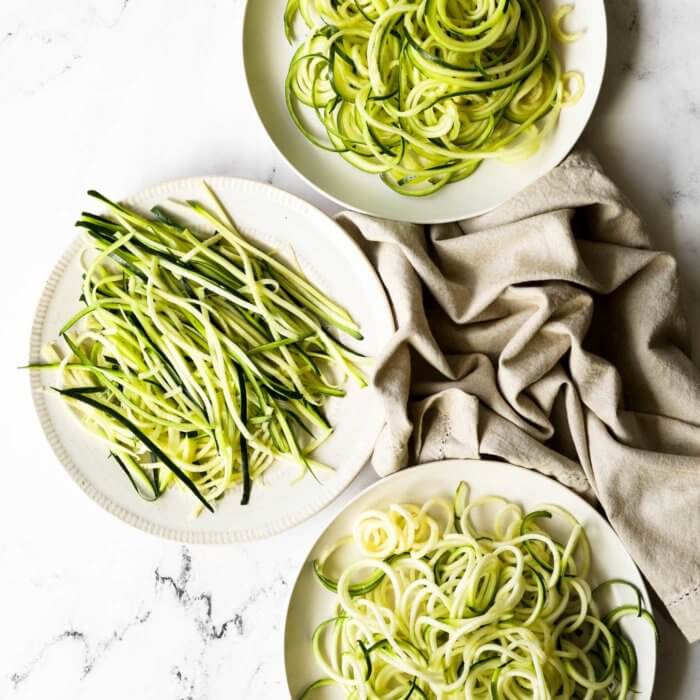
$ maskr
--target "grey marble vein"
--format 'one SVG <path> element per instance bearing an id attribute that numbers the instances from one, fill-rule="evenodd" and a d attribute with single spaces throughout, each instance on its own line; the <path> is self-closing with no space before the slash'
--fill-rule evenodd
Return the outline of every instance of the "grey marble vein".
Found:
<path id="1" fill-rule="evenodd" d="M 150 619 L 151 611 L 147 610 L 146 612 L 138 614 L 106 638 L 97 642 L 94 646 L 90 642 L 86 633 L 75 629 L 67 629 L 54 637 L 42 647 L 33 659 L 21 670 L 10 675 L 10 680 L 15 691 L 23 683 L 39 668 L 47 653 L 56 646 L 65 643 L 76 643 L 82 648 L 83 658 L 80 674 L 83 679 L 91 673 L 104 655 L 115 645 L 123 641 L 131 629 L 144 624 Z"/>
<path id="2" fill-rule="evenodd" d="M 213 602 L 211 593 L 203 592 L 192 594 L 188 591 L 192 569 L 192 557 L 188 548 L 183 546 L 182 551 L 181 569 L 176 577 L 161 574 L 159 569 L 155 569 L 156 590 L 166 587 L 171 589 L 182 606 L 187 610 L 193 609 L 203 611 L 203 614 L 196 614 L 195 621 L 199 632 L 204 642 L 214 641 L 222 639 L 232 630 L 239 635 L 244 635 L 244 622 L 243 613 L 249 604 L 255 602 L 260 592 L 254 592 L 243 607 L 232 616 L 217 625 L 213 618 Z"/>
<path id="3" fill-rule="evenodd" d="M 80 679 L 87 679 L 116 646 L 128 640 L 129 633 L 136 627 L 145 628 L 156 619 L 168 615 L 169 601 L 175 601 L 185 614 L 195 638 L 182 639 L 188 653 L 173 667 L 170 674 L 176 682 L 181 696 L 179 700 L 206 700 L 210 671 L 208 658 L 211 647 L 231 637 L 240 638 L 247 634 L 246 616 L 251 607 L 266 604 L 267 600 L 287 587 L 284 575 L 278 575 L 251 589 L 248 595 L 230 613 L 219 619 L 214 615 L 214 597 L 212 593 L 197 589 L 193 581 L 193 558 L 190 548 L 183 546 L 180 550 L 180 560 L 177 570 L 168 572 L 157 566 L 153 573 L 154 587 L 152 593 L 139 606 L 140 610 L 103 638 L 96 638 L 86 629 L 70 627 L 55 635 L 40 647 L 34 656 L 9 675 L 11 689 L 16 692 L 40 671 L 50 652 L 59 645 L 76 644 L 80 649 Z M 261 669 L 260 664 L 249 680 L 249 685 L 255 683 L 255 677 Z"/>

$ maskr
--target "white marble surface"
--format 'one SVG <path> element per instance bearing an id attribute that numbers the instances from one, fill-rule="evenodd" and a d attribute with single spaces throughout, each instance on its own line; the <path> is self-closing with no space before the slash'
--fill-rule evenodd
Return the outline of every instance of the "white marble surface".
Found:
<path id="1" fill-rule="evenodd" d="M 0 511 L 0 698 L 13 700 L 134 699 L 172 700 L 275 699 L 285 697 L 281 634 L 286 600 L 294 573 L 316 533 L 351 493 L 307 524 L 269 541 L 244 547 L 187 548 L 145 537 L 100 512 L 64 475 L 43 439 L 33 414 L 26 377 L 12 368 L 25 361 L 32 311 L 50 267 L 72 235 L 72 221 L 86 202 L 83 191 L 94 185 L 117 198 L 156 181 L 187 175 L 225 173 L 271 181 L 334 211 L 281 164 L 252 112 L 244 85 L 240 55 L 241 0 L 1 0 L 0 5 L 0 170 L 3 258 L 0 291 L 3 452 L 1 460 L 3 495 Z M 689 314 L 694 322 L 700 309 L 700 103 L 699 4 L 694 0 L 610 0 L 611 54 L 603 97 L 586 137 L 610 172 L 621 182 L 646 217 L 660 244 L 678 253 Z M 662 642 L 657 699 L 696 700 L 700 695 L 700 644 L 689 648 L 662 616 Z M 367 469 L 350 491 L 356 491 L 373 478 Z M 694 323 L 695 348 L 700 348 L 700 324 Z"/>

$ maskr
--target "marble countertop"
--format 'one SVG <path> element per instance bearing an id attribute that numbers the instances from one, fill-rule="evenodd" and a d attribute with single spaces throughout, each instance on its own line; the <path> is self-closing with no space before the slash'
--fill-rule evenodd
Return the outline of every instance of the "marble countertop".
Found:
<path id="1" fill-rule="evenodd" d="M 66 478 L 42 437 L 31 404 L 26 377 L 13 369 L 26 358 L 30 322 L 41 286 L 72 233 L 72 223 L 92 185 L 118 198 L 157 181 L 198 174 L 232 174 L 264 180 L 303 196 L 332 214 L 336 208 L 302 183 L 277 156 L 256 119 L 246 93 L 240 55 L 241 0 L 3 0 L 0 4 L 0 173 L 4 252 L 0 299 L 3 323 L 1 356 L 4 493 L 0 510 L 0 699 L 209 700 L 248 698 L 271 700 L 287 697 L 282 660 L 282 635 L 285 607 L 295 572 L 318 531 L 349 498 L 374 478 L 367 467 L 346 495 L 309 522 L 274 539 L 246 546 L 211 548 L 184 547 L 142 535 L 103 513 Z M 700 83 L 700 53 L 696 48 L 700 6 L 695 0 L 609 0 L 610 58 L 603 96 L 585 138 L 642 212 L 660 245 L 678 254 L 688 313 L 694 323 L 696 358 L 700 352 L 700 149 Z M 689 648 L 661 612 L 662 639 L 656 697 L 662 700 L 696 700 L 700 695 L 700 644 Z"/>

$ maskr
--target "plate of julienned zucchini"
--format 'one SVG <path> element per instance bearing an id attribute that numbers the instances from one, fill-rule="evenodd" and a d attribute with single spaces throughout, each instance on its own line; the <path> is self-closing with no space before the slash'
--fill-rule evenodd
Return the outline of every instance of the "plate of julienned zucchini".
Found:
<path id="1" fill-rule="evenodd" d="M 287 681 L 292 700 L 382 698 L 386 700 L 489 700 L 575 698 L 651 699 L 656 667 L 656 625 L 643 579 L 609 524 L 587 502 L 555 481 L 533 471 L 500 462 L 452 460 L 406 469 L 369 487 L 346 506 L 319 537 L 303 563 L 289 600 L 284 645 Z"/>
<path id="2" fill-rule="evenodd" d="M 42 426 L 57 457 L 81 488 L 104 508 L 134 526 L 163 537 L 192 543 L 222 543 L 249 540 L 274 534 L 315 513 L 341 492 L 366 462 L 384 420 L 382 405 L 372 386 L 373 360 L 394 331 L 392 314 L 379 279 L 359 248 L 337 224 L 307 203 L 269 185 L 226 177 L 184 179 L 159 185 L 120 201 L 91 190 L 89 207 L 76 221 L 81 233 L 55 267 L 41 298 L 32 333 L 30 365 L 32 390 Z"/>
<path id="3" fill-rule="evenodd" d="M 309 184 L 345 207 L 389 219 L 422 223 L 448 222 L 475 216 L 503 203 L 555 167 L 570 152 L 592 114 L 603 79 L 608 48 L 604 0 L 485 0 L 355 0 L 343 3 L 324 0 L 248 0 L 244 26 L 243 51 L 249 92 L 262 122 L 277 149 Z"/>

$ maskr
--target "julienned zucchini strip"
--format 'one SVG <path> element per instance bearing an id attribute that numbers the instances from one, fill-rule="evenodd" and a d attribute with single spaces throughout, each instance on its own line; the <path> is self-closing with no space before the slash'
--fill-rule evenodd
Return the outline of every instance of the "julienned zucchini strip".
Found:
<path id="1" fill-rule="evenodd" d="M 287 109 L 298 129 L 317 147 L 336 152 L 355 167 L 380 176 L 385 185 L 406 196 L 426 196 L 471 175 L 485 159 L 521 160 L 534 154 L 555 126 L 562 107 L 581 99 L 584 78 L 578 72 L 563 73 L 551 38 L 567 43 L 580 37 L 562 31 L 561 23 L 574 7 L 567 4 L 552 17 L 551 28 L 538 0 L 494 0 L 486 3 L 469 0 L 399 0 L 330 2 L 326 0 L 288 0 L 283 20 L 287 37 L 293 42 L 295 19 L 301 15 L 307 31 L 290 64 L 285 85 Z M 306 117 L 316 115 L 322 133 L 310 126 Z M 574 94 L 567 89 L 570 79 L 578 84 Z"/>
<path id="2" fill-rule="evenodd" d="M 571 514 L 556 505 L 546 504 L 528 513 L 517 504 L 495 495 L 470 499 L 468 485 L 462 481 L 452 499 L 434 498 L 423 504 L 404 503 L 365 511 L 353 523 L 351 533 L 334 543 L 312 564 L 319 583 L 334 595 L 335 614 L 317 625 L 310 642 L 321 676 L 298 697 L 304 699 L 319 695 L 322 688 L 333 684 L 345 698 L 423 698 L 427 700 L 546 698 L 610 698 L 630 700 L 638 665 L 636 650 L 621 620 L 634 617 L 658 631 L 640 589 L 625 580 L 612 579 L 592 589 L 589 580 L 593 554 L 584 528 Z M 618 592 L 633 591 L 635 604 L 623 604 L 603 612 L 600 592 L 615 587 Z M 557 539 L 544 528 L 556 520 Z"/>
<path id="3" fill-rule="evenodd" d="M 60 331 L 63 342 L 52 345 L 46 362 L 29 365 L 30 370 L 56 371 L 62 384 L 56 390 L 75 409 L 83 424 L 100 439 L 139 496 L 156 501 L 171 484 L 178 484 L 197 498 L 199 508 L 213 509 L 213 503 L 231 488 L 242 486 L 241 504 L 249 503 L 253 484 L 277 458 L 298 465 L 300 476 L 324 468 L 311 455 L 334 431 L 323 410 L 329 396 L 343 397 L 348 377 L 362 387 L 367 384 L 360 365 L 366 359 L 334 336 L 338 333 L 361 339 L 361 331 L 348 312 L 273 253 L 261 249 L 241 234 L 213 190 L 206 188 L 212 206 L 193 201 L 177 204 L 182 212 L 200 223 L 203 231 L 180 222 L 178 215 L 159 205 L 149 217 L 92 191 L 88 193 L 107 207 L 107 215 L 84 213 L 76 224 L 84 230 L 90 246 L 81 256 L 83 309 L 68 319 Z"/>
<path id="4" fill-rule="evenodd" d="M 85 387 L 87 388 L 57 389 L 58 393 L 65 397 L 86 405 L 109 416 L 129 430 L 142 445 L 152 451 L 159 461 L 171 471 L 195 496 L 206 509 L 213 513 L 213 508 L 203 496 L 188 475 L 178 467 L 158 445 L 142 432 L 113 406 L 94 399 L 91 395 L 93 388 L 104 392 L 102 388 Z"/>
<path id="5" fill-rule="evenodd" d="M 250 502 L 251 482 L 247 439 L 242 431 L 239 435 L 241 459 L 242 485 L 243 483 L 241 502 L 242 505 L 246 505 Z M 243 426 L 247 426 L 247 393 L 244 374 L 242 368 L 236 364 L 236 367 L 240 400 L 241 422 Z"/>

